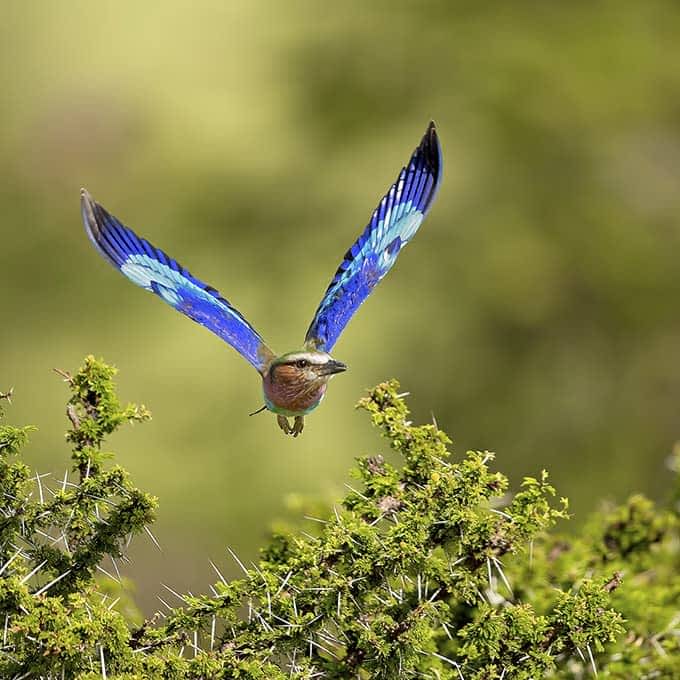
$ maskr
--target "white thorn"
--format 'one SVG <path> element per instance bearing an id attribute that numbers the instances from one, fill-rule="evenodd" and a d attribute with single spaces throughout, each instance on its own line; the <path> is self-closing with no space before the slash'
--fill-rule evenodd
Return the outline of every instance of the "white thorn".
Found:
<path id="1" fill-rule="evenodd" d="M 442 589 L 440 588 L 436 590 L 428 600 L 430 603 L 434 601 L 441 591 Z"/>
<path id="2" fill-rule="evenodd" d="M 44 504 L 44 497 L 42 485 L 40 480 L 40 476 L 36 471 L 36 479 L 39 491 L 40 505 Z"/>
<path id="3" fill-rule="evenodd" d="M 20 580 L 22 584 L 26 582 L 34 575 L 46 564 L 47 560 L 44 560 L 30 572 Z"/>
<path id="4" fill-rule="evenodd" d="M 431 654 L 433 656 L 453 666 L 457 670 L 460 680 L 465 680 L 460 668 L 459 664 L 451 659 L 443 655 L 439 654 L 435 652 L 426 652 L 422 650 L 417 650 L 421 653 L 425 655 Z"/>
<path id="5" fill-rule="evenodd" d="M 216 573 L 218 577 L 223 584 L 227 585 L 227 582 L 225 578 L 214 563 L 210 559 L 209 561 L 212 567 Z"/>
<path id="6" fill-rule="evenodd" d="M 114 558 L 110 556 L 111 561 L 118 578 L 118 581 L 122 583 L 122 578 L 116 562 Z"/>
<path id="7" fill-rule="evenodd" d="M 47 584 L 43 586 L 37 591 L 33 595 L 37 597 L 47 590 L 52 586 L 65 577 L 72 571 L 69 569 L 51 581 Z"/>
<path id="8" fill-rule="evenodd" d="M 102 645 L 99 645 L 102 676 L 103 680 L 107 680 L 107 676 L 104 655 L 104 650 Z"/>
<path id="9" fill-rule="evenodd" d="M 22 551 L 20 548 L 0 569 L 0 575 L 5 571 L 16 558 L 20 555 L 21 555 Z"/>
<path id="10" fill-rule="evenodd" d="M 167 585 L 163 583 L 161 585 L 178 598 L 180 601 L 185 602 L 184 598 L 178 593 Z"/>
<path id="11" fill-rule="evenodd" d="M 370 500 L 365 495 L 357 490 L 349 484 L 344 482 L 344 486 L 361 497 L 361 498 L 365 500 Z"/>
<path id="12" fill-rule="evenodd" d="M 288 582 L 288 581 L 293 573 L 291 569 L 287 574 L 285 578 L 282 582 L 281 585 L 277 591 L 274 596 L 276 598 L 284 588 Z"/>
<path id="13" fill-rule="evenodd" d="M 496 587 L 495 580 L 492 574 L 491 561 L 487 556 L 486 561 L 488 574 L 489 588 L 490 592 L 494 595 L 496 594 Z"/>
<path id="14" fill-rule="evenodd" d="M 105 570 L 104 568 L 97 564 L 96 569 L 103 573 L 108 577 L 114 581 L 119 582 L 114 575 Z"/>
<path id="15" fill-rule="evenodd" d="M 144 529 L 147 534 L 157 548 L 158 550 L 162 552 L 162 548 L 149 528 L 148 528 L 145 524 Z"/>
<path id="16" fill-rule="evenodd" d="M 170 611 L 172 611 L 172 607 L 159 595 L 156 595 L 157 599 Z"/>
<path id="17" fill-rule="evenodd" d="M 243 571 L 246 576 L 250 575 L 247 569 L 246 568 L 230 547 L 227 547 L 227 549 L 233 558 L 238 564 Z"/>
<path id="18" fill-rule="evenodd" d="M 505 585 L 509 592 L 511 598 L 514 598 L 514 594 L 511 585 L 506 577 L 501 564 L 499 560 L 495 556 L 492 560 Z"/>
<path id="19" fill-rule="evenodd" d="M 598 676 L 598 673 L 594 658 L 592 652 L 590 645 L 591 644 L 587 644 L 587 649 L 589 657 L 593 672 L 596 677 Z"/>

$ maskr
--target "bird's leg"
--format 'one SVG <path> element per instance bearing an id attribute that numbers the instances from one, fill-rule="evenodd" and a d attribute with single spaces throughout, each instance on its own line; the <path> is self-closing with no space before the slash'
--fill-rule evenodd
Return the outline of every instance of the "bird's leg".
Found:
<path id="1" fill-rule="evenodd" d="M 293 430 L 290 425 L 286 416 L 281 415 L 277 415 L 277 421 L 279 426 L 285 434 L 292 434 Z"/>
<path id="2" fill-rule="evenodd" d="M 295 437 L 302 433 L 304 426 L 304 416 L 295 416 L 294 425 L 291 430 L 291 434 Z"/>

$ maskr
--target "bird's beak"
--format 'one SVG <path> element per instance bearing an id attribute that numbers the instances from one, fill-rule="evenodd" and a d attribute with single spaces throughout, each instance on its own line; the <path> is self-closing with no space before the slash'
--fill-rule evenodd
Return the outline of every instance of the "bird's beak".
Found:
<path id="1" fill-rule="evenodd" d="M 343 363 L 335 360 L 331 360 L 323 366 L 323 375 L 331 375 L 345 371 L 348 367 Z"/>

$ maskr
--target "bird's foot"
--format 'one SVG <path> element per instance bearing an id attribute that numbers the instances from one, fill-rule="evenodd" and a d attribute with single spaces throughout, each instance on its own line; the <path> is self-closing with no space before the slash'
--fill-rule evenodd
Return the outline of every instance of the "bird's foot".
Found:
<path id="1" fill-rule="evenodd" d="M 304 428 L 304 416 L 296 416 L 295 418 L 293 427 L 291 433 L 295 437 L 301 434 Z"/>
<path id="2" fill-rule="evenodd" d="M 287 417 L 278 414 L 277 421 L 279 426 L 285 434 L 289 434 L 296 438 L 303 430 L 304 426 L 304 416 L 295 416 L 294 423 L 291 427 Z"/>
<path id="3" fill-rule="evenodd" d="M 285 434 L 291 434 L 293 429 L 290 425 L 287 417 L 278 414 L 277 418 L 277 422 L 279 426 Z"/>

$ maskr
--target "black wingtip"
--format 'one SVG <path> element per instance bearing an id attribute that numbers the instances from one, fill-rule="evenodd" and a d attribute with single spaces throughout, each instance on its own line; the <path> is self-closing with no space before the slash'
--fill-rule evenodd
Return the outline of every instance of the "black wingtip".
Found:
<path id="1" fill-rule="evenodd" d="M 117 267 L 119 266 L 115 259 L 107 249 L 102 234 L 102 222 L 105 217 L 106 213 L 102 207 L 96 202 L 85 188 L 81 188 L 80 194 L 81 200 L 81 214 L 86 233 L 90 241 L 101 255 L 112 264 Z"/>
<path id="2" fill-rule="evenodd" d="M 80 193 L 81 197 L 81 212 L 84 225 L 90 239 L 94 241 L 96 246 L 100 247 L 98 242 L 100 238 L 103 220 L 107 213 L 92 197 L 86 189 L 82 188 Z"/>
<path id="3" fill-rule="evenodd" d="M 423 137 L 419 146 L 419 151 L 422 155 L 428 167 L 437 180 L 441 171 L 442 161 L 441 147 L 438 136 L 435 122 L 431 120 Z"/>
<path id="4" fill-rule="evenodd" d="M 94 200 L 90 193 L 85 188 L 81 188 L 80 194 L 81 198 L 81 209 L 83 220 L 86 230 L 94 235 L 99 234 L 107 218 L 111 217 L 109 213 L 98 203 Z"/>
<path id="5" fill-rule="evenodd" d="M 96 204 L 89 193 L 85 188 L 81 188 L 80 193 L 81 212 L 84 225 L 88 233 L 94 231 L 98 230 L 95 212 Z"/>
<path id="6" fill-rule="evenodd" d="M 86 188 L 81 188 L 80 192 L 81 208 L 85 217 L 86 211 L 94 221 L 95 216 L 94 215 L 95 209 L 97 208 L 97 204 L 92 197 Z"/>

